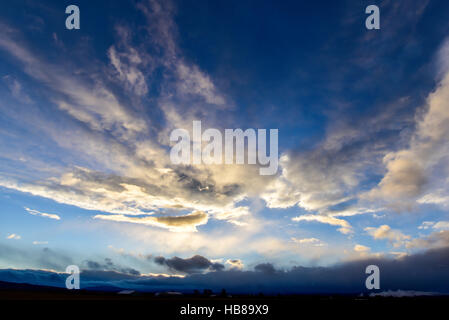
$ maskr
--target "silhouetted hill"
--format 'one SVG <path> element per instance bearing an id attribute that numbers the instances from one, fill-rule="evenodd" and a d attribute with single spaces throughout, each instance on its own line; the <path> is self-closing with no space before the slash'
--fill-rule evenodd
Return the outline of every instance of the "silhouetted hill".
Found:
<path id="1" fill-rule="evenodd" d="M 0 291 L 54 291 L 52 292 L 61 291 L 66 291 L 66 289 L 59 288 L 50 286 L 35 285 L 24 283 L 19 283 L 0 281 Z"/>

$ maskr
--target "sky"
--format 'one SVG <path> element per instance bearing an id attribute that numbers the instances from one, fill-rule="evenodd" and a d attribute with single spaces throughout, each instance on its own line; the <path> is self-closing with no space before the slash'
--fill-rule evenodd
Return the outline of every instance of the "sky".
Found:
<path id="1" fill-rule="evenodd" d="M 309 285 L 288 280 L 322 266 L 340 287 L 355 288 L 356 278 L 343 278 L 345 268 L 359 269 L 364 278 L 364 263 L 376 261 L 397 276 L 438 260 L 444 267 L 438 275 L 447 278 L 449 235 L 449 5 L 446 1 L 217 1 L 34 1 L 21 0 L 0 3 L 0 270 L 0 280 L 13 280 L 26 269 L 41 274 L 64 272 L 68 265 L 78 265 L 88 276 L 100 272 L 106 284 L 111 273 L 151 286 L 158 280 L 189 289 L 208 281 L 238 283 L 241 276 L 256 284 L 261 274 L 268 274 L 267 287 L 290 292 L 297 286 L 306 292 Z M 170 132 L 180 128 L 192 132 L 192 121 L 201 121 L 203 129 L 278 129 L 279 168 L 275 175 L 259 175 L 260 164 L 174 164 L 170 158 Z M 397 280 L 392 287 L 411 290 L 444 291 L 437 279 L 423 272 L 413 281 Z M 380 30 L 367 30 L 365 7 L 375 3 L 380 9 Z M 76 4 L 80 10 L 80 29 L 66 30 L 66 6 Z M 338 285 L 324 283 L 323 291 Z"/>

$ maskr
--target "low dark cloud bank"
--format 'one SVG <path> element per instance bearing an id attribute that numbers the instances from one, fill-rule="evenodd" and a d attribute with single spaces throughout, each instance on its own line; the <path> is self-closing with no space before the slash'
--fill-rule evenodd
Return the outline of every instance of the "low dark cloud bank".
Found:
<path id="1" fill-rule="evenodd" d="M 276 272 L 275 268 L 274 267 L 271 263 L 261 263 L 263 264 L 259 264 L 254 267 L 254 270 L 257 271 L 269 274 L 272 274 Z"/>
<path id="2" fill-rule="evenodd" d="M 380 267 L 380 291 L 393 290 L 409 290 L 426 292 L 449 293 L 449 248 L 436 249 L 394 260 L 382 258 L 362 260 L 344 263 L 330 267 L 296 267 L 287 271 L 275 269 L 273 265 L 266 263 L 257 265 L 253 271 L 223 270 L 205 273 L 192 273 L 184 278 L 168 277 L 154 277 L 134 275 L 129 273 L 121 273 L 116 271 L 90 270 L 81 272 L 81 288 L 124 288 L 145 291 L 160 291 L 175 290 L 185 292 L 191 292 L 196 289 L 200 290 L 207 289 L 218 291 L 224 288 L 231 293 L 256 293 L 263 292 L 268 294 L 307 293 L 355 293 L 366 292 L 365 283 L 366 276 L 365 269 L 367 265 L 374 264 Z M 7 270 L 0 270 L 0 281 L 7 281 L 64 287 L 66 275 L 46 271 L 26 270 Z M 195 256 L 188 259 L 174 258 L 168 259 L 161 257 L 156 258 L 157 263 L 168 266 L 179 271 L 190 272 L 197 270 L 211 270 L 212 262 L 202 256 Z"/>
<path id="3" fill-rule="evenodd" d="M 217 271 L 221 271 L 224 269 L 224 265 L 219 263 L 214 263 L 204 257 L 199 255 L 196 255 L 190 258 L 184 259 L 178 257 L 174 257 L 169 259 L 161 256 L 154 258 L 155 263 L 161 265 L 166 266 L 173 271 L 176 271 L 189 274 L 198 273 L 202 272 L 206 270 Z"/>
<path id="4" fill-rule="evenodd" d="M 114 271 L 118 273 L 127 274 L 138 276 L 140 275 L 140 272 L 132 268 L 128 268 L 119 266 L 113 263 L 111 259 L 105 257 L 104 262 L 99 262 L 91 260 L 86 260 L 86 264 L 89 270 L 97 270 L 110 271 Z"/>

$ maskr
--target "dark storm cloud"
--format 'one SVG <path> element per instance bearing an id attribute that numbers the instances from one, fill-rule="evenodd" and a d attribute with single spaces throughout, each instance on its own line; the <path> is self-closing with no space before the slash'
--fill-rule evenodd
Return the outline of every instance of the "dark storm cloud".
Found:
<path id="1" fill-rule="evenodd" d="M 243 192 L 241 185 L 237 184 L 226 184 L 222 186 L 217 186 L 216 182 L 211 176 L 207 176 L 201 180 L 195 177 L 201 176 L 201 172 L 193 167 L 189 166 L 187 166 L 180 168 L 176 169 L 175 172 L 178 178 L 177 181 L 182 188 L 192 196 L 196 196 L 202 198 L 207 198 L 214 195 L 214 198 L 219 198 L 224 196 L 229 197 L 237 196 Z"/>
<path id="2" fill-rule="evenodd" d="M 195 211 L 190 214 L 187 214 L 183 216 L 175 216 L 159 217 L 155 217 L 156 221 L 165 225 L 170 226 L 175 226 L 179 227 L 187 225 L 193 225 L 202 224 L 205 220 L 206 222 L 208 218 L 207 214 L 201 211 Z"/>
<path id="3" fill-rule="evenodd" d="M 380 267 L 380 282 L 381 290 L 407 290 L 449 293 L 449 247 L 436 249 L 398 259 L 373 258 L 344 263 L 330 267 L 307 267 L 297 266 L 288 271 L 276 270 L 271 263 L 260 264 L 255 267 L 255 271 L 241 271 L 235 270 L 201 274 L 194 274 L 182 279 L 154 279 L 143 281 L 150 285 L 154 285 L 182 290 L 211 288 L 215 291 L 225 287 L 228 292 L 243 293 L 255 293 L 259 292 L 274 293 L 358 293 L 366 291 L 365 282 L 368 275 L 364 273 L 367 266 L 373 264 Z"/>
<path id="4" fill-rule="evenodd" d="M 132 268 L 124 267 L 119 266 L 113 263 L 111 259 L 107 258 L 106 257 L 102 263 L 95 261 L 91 260 L 87 260 L 85 263 L 89 271 L 93 270 L 94 271 L 112 271 L 123 274 L 135 275 L 136 276 L 140 275 L 140 272 Z"/>
<path id="5" fill-rule="evenodd" d="M 166 266 L 172 270 L 190 274 L 202 272 L 208 269 L 214 271 L 220 271 L 224 269 L 224 265 L 218 263 L 214 263 L 204 257 L 199 255 L 196 255 L 190 258 L 184 259 L 177 257 L 175 257 L 168 259 L 164 257 L 155 257 L 154 260 L 157 264 Z"/>
<path id="6" fill-rule="evenodd" d="M 276 272 L 275 268 L 274 267 L 271 263 L 261 263 L 263 264 L 259 264 L 254 267 L 254 270 L 260 272 L 271 274 Z"/>

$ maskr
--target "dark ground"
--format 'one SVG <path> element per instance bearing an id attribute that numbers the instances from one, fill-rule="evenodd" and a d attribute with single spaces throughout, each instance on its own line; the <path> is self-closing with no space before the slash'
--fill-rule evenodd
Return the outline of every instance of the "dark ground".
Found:
<path id="1" fill-rule="evenodd" d="M 222 295 L 210 296 L 199 294 L 176 296 L 157 296 L 153 293 L 135 293 L 128 295 L 120 295 L 114 292 L 108 292 L 77 290 L 71 290 L 49 287 L 0 282 L 0 315 L 4 315 L 5 310 L 17 317 L 30 313 L 35 316 L 55 318 L 76 317 L 91 319 L 96 318 L 122 318 L 126 319 L 138 317 L 144 319 L 305 319 L 329 317 L 341 319 L 354 318 L 361 319 L 375 317 L 381 319 L 390 319 L 394 314 L 403 319 L 407 317 L 430 319 L 447 319 L 449 314 L 449 296 L 432 296 L 405 298 L 363 297 L 348 295 L 320 295 L 246 296 L 240 295 L 231 297 Z M 257 314 L 248 315 L 224 313 L 225 305 L 228 309 L 233 305 L 245 305 L 268 306 L 268 314 Z M 205 315 L 180 315 L 181 308 L 187 306 L 213 307 L 221 312 L 215 311 L 214 315 L 209 318 Z"/>

